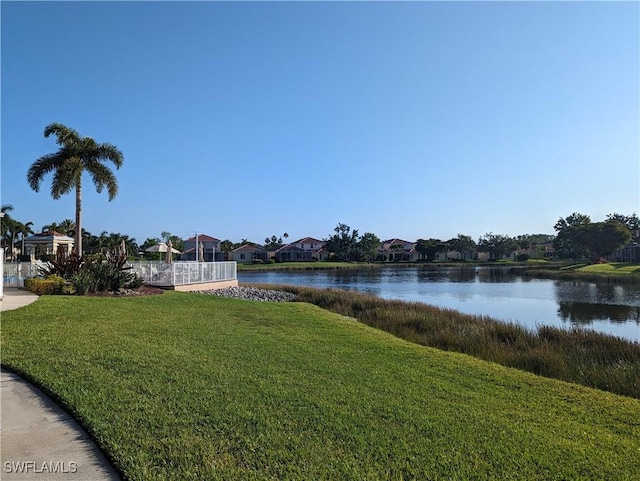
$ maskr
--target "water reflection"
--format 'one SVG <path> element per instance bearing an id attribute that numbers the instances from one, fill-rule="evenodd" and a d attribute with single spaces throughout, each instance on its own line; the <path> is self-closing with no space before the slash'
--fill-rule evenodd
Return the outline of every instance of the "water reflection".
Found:
<path id="1" fill-rule="evenodd" d="M 577 324 L 589 324 L 597 320 L 606 320 L 617 323 L 633 322 L 640 323 L 640 306 L 632 306 L 609 304 L 597 304 L 581 302 L 560 302 L 558 312 L 559 316 L 565 321 L 570 321 Z"/>
<path id="2" fill-rule="evenodd" d="M 602 283 L 541 279 L 522 277 L 508 267 L 420 267 L 396 267 L 353 270 L 246 272 L 240 271 L 238 275 L 240 282 L 271 283 L 305 285 L 321 288 L 331 287 L 366 292 L 385 298 L 422 302 L 473 314 L 485 315 L 522 324 L 533 329 L 542 324 L 563 327 L 570 323 L 575 326 L 584 326 L 630 339 L 640 341 L 640 284 L 615 285 L 606 282 Z"/>
<path id="3" fill-rule="evenodd" d="M 474 282 L 476 279 L 476 268 L 461 268 L 433 269 L 423 268 L 417 270 L 417 282 Z"/>

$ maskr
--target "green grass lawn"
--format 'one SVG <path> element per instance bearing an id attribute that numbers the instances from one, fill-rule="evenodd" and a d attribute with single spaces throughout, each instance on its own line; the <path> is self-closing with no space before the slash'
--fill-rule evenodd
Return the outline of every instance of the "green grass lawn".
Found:
<path id="1" fill-rule="evenodd" d="M 537 376 L 465 356 L 416 345 L 306 303 L 273 304 L 220 298 L 190 293 L 168 292 L 159 297 L 105 298 L 46 296 L 23 309 L 2 313 L 2 363 L 43 385 L 86 426 L 127 480 L 247 479 L 356 480 L 445 479 L 640 480 L 640 401 Z"/>
<path id="2" fill-rule="evenodd" d="M 615 262 L 613 263 L 596 264 L 572 266 L 568 268 L 574 267 L 574 271 L 590 274 L 594 274 L 613 275 L 617 276 L 624 275 L 640 275 L 640 264 L 632 263 Z"/>

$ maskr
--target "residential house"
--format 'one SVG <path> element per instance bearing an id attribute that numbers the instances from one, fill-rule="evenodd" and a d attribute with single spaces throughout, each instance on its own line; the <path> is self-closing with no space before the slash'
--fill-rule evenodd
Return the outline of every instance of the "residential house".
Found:
<path id="1" fill-rule="evenodd" d="M 251 263 L 256 261 L 261 262 L 266 262 L 268 259 L 268 251 L 262 247 L 251 243 L 247 243 L 231 251 L 231 259 L 239 263 Z"/>
<path id="2" fill-rule="evenodd" d="M 55 255 L 61 250 L 65 251 L 68 255 L 73 249 L 74 243 L 74 239 L 70 237 L 54 231 L 47 231 L 29 236 L 24 239 L 24 250 L 23 255 L 29 255 L 34 260 L 42 255 Z"/>
<path id="3" fill-rule="evenodd" d="M 312 251 L 303 249 L 293 244 L 288 244 L 276 250 L 274 257 L 277 263 L 278 262 L 305 261 L 312 261 L 314 260 Z"/>
<path id="4" fill-rule="evenodd" d="M 325 249 L 325 243 L 324 241 L 309 237 L 305 237 L 294 242 L 288 245 L 291 245 L 297 247 L 305 251 L 311 252 L 311 259 L 309 260 L 322 261 L 329 260 L 331 253 Z"/>
<path id="5" fill-rule="evenodd" d="M 393 239 L 383 241 L 378 251 L 379 258 L 384 261 L 415 261 L 419 259 L 419 254 L 415 249 L 415 243 L 395 238 Z"/>
<path id="6" fill-rule="evenodd" d="M 220 240 L 205 234 L 197 234 L 197 245 L 196 242 L 196 236 L 191 237 L 184 242 L 184 251 L 179 259 L 189 261 L 194 261 L 198 260 L 199 250 L 201 244 L 202 246 L 204 262 L 222 261 L 226 260 L 226 253 L 220 250 Z"/>
<path id="7" fill-rule="evenodd" d="M 536 243 L 527 248 L 519 248 L 511 254 L 510 258 L 513 260 L 517 260 L 519 256 L 524 255 L 528 255 L 532 259 L 542 259 L 551 260 L 555 259 L 556 255 L 554 247 L 552 242 L 544 242 L 540 243 Z"/>
<path id="8" fill-rule="evenodd" d="M 631 243 L 624 247 L 616 250 L 609 258 L 610 260 L 618 262 L 625 262 L 636 263 L 640 262 L 640 245 L 636 243 Z"/>
<path id="9" fill-rule="evenodd" d="M 469 250 L 463 251 L 451 250 L 446 251 L 441 251 L 436 253 L 435 258 L 436 261 L 468 261 L 473 260 L 475 255 L 475 251 Z"/>

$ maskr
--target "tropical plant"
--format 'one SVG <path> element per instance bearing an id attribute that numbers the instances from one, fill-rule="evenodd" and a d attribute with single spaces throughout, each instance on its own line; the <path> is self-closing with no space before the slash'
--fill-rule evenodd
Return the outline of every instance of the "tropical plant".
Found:
<path id="1" fill-rule="evenodd" d="M 142 280 L 126 266 L 127 254 L 118 250 L 108 251 L 105 255 L 100 254 L 89 256 L 81 256 L 75 251 L 68 253 L 61 249 L 56 255 L 47 258 L 48 262 L 39 268 L 39 274 L 47 278 L 53 275 L 58 276 L 68 281 L 73 286 L 75 293 L 81 295 L 89 293 L 107 291 L 115 291 L 127 287 L 138 287 L 142 284 Z"/>
<path id="2" fill-rule="evenodd" d="M 334 234 L 323 240 L 325 241 L 325 248 L 335 254 L 338 260 L 349 261 L 353 260 L 354 252 L 357 252 L 357 247 L 360 237 L 357 229 L 351 230 L 351 227 L 340 222 L 334 229 L 335 234 Z"/>
<path id="3" fill-rule="evenodd" d="M 421 259 L 431 261 L 435 260 L 436 254 L 441 251 L 445 250 L 446 246 L 444 242 L 439 239 L 431 238 L 427 239 L 417 239 L 415 250 L 419 252 Z"/>
<path id="4" fill-rule="evenodd" d="M 606 221 L 617 221 L 621 223 L 626 226 L 629 230 L 632 236 L 632 241 L 640 244 L 640 219 L 636 213 L 629 216 L 617 213 L 613 213 L 606 216 Z"/>
<path id="5" fill-rule="evenodd" d="M 371 262 L 375 259 L 378 254 L 381 242 L 379 238 L 375 234 L 371 233 L 364 233 L 361 237 L 358 243 L 358 250 L 362 260 L 369 262 Z"/>
<path id="6" fill-rule="evenodd" d="M 1 246 L 5 248 L 5 255 L 9 255 L 9 249 L 7 249 L 7 245 L 11 242 L 10 238 L 10 234 L 13 229 L 13 220 L 9 213 L 14 209 L 12 205 L 8 204 L 3 204 L 1 208 L 2 215 L 0 221 L 1 230 L 0 234 Z"/>
<path id="7" fill-rule="evenodd" d="M 553 227 L 557 233 L 556 237 L 553 242 L 554 248 L 560 258 L 570 258 L 577 259 L 585 257 L 589 254 L 584 246 L 582 238 L 586 232 L 585 227 L 591 224 L 590 216 L 575 212 L 565 218 L 560 218 Z"/>
<path id="8" fill-rule="evenodd" d="M 476 248 L 476 243 L 471 236 L 461 234 L 457 234 L 457 237 L 451 239 L 446 242 L 447 245 L 450 250 L 455 251 L 459 253 L 462 259 L 466 260 L 471 259 Z"/>
<path id="9" fill-rule="evenodd" d="M 70 219 L 64 219 L 58 226 L 59 230 L 57 231 L 65 235 L 71 236 L 75 236 L 75 223 Z"/>
<path id="10" fill-rule="evenodd" d="M 43 134 L 47 138 L 53 134 L 57 137 L 57 144 L 61 146 L 57 152 L 45 155 L 36 160 L 28 170 L 27 179 L 30 186 L 37 193 L 45 176 L 50 173 L 54 173 L 51 188 L 52 198 L 57 199 L 75 189 L 75 248 L 82 256 L 82 175 L 85 171 L 89 173 L 98 193 L 102 193 L 103 188 L 107 189 L 109 201 L 113 200 L 117 194 L 118 190 L 117 180 L 111 169 L 104 165 L 104 161 L 111 161 L 118 170 L 123 165 L 123 154 L 115 145 L 108 143 L 98 143 L 90 137 L 83 137 L 76 131 L 59 123 L 53 123 L 46 126 Z"/>
<path id="11" fill-rule="evenodd" d="M 233 242 L 227 239 L 224 239 L 220 244 L 220 250 L 224 252 L 229 252 L 233 250 L 234 246 Z"/>
<path id="12" fill-rule="evenodd" d="M 34 223 L 30 221 L 25 223 L 18 222 L 17 225 L 16 233 L 20 235 L 21 245 L 20 253 L 25 256 L 25 240 L 26 236 L 33 234 L 34 232 L 31 227 Z"/>
<path id="13" fill-rule="evenodd" d="M 500 260 L 501 259 L 509 256 L 517 249 L 517 241 L 513 238 L 506 235 L 496 234 L 490 232 L 479 238 L 478 248 L 483 251 L 489 253 L 492 259 Z"/>

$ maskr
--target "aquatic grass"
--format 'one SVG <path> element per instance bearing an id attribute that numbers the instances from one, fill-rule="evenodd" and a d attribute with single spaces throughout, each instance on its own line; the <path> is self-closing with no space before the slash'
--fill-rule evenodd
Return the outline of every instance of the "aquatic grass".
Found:
<path id="1" fill-rule="evenodd" d="M 451 309 L 446 309 L 421 303 L 389 300 L 358 292 L 335 289 L 324 289 L 287 285 L 276 286 L 269 284 L 269 288 L 286 290 L 296 294 L 299 301 L 308 302 L 328 310 L 357 319 L 366 324 L 415 343 L 444 350 L 464 353 L 489 361 L 527 371 L 539 375 L 576 383 L 640 399 L 640 343 L 632 342 L 613 336 L 579 328 L 565 329 L 542 325 L 535 331 L 514 323 L 505 322 L 486 316 L 467 315 Z"/>
<path id="2" fill-rule="evenodd" d="M 533 375 L 461 354 L 420 346 L 307 303 L 264 303 L 169 291 L 161 296 L 118 298 L 44 296 L 29 306 L 2 314 L 2 363 L 44 387 L 88 429 L 126 480 L 411 480 L 638 480 L 640 472 L 640 401 Z M 491 335 L 506 343 L 521 343 L 519 336 L 498 329 Z M 359 313 L 370 310 L 367 299 L 353 305 Z M 341 303 L 338 294 L 324 292 L 327 302 Z M 480 329 L 476 323 L 466 323 L 461 329 Z"/>

